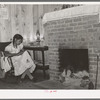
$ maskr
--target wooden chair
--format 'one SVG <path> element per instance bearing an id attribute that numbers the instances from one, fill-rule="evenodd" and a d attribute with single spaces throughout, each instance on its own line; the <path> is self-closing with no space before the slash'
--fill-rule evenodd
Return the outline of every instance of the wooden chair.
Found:
<path id="1" fill-rule="evenodd" d="M 14 76 L 14 67 L 13 67 L 13 64 L 10 56 L 9 59 L 11 63 L 11 70 L 6 73 L 5 76 L 2 80 L 5 80 L 6 82 L 8 81 L 8 82 L 13 83 L 17 82 L 17 80 L 18 78 Z M 1 56 L 6 56 L 7 57 L 5 53 L 5 47 L 8 46 L 11 42 L 0 42 L 0 53 L 1 53 Z M 12 77 L 13 77 L 13 78 Z M 9 79 L 10 78 L 10 79 Z M 11 79 L 12 78 L 12 79 Z"/>
<path id="2" fill-rule="evenodd" d="M 0 51 L 4 52 L 6 46 L 7 46 L 12 42 L 0 42 Z"/>

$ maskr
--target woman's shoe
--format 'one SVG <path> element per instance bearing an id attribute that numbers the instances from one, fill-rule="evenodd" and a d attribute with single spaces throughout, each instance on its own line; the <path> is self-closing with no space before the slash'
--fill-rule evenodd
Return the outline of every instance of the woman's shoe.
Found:
<path id="1" fill-rule="evenodd" d="M 33 81 L 31 82 L 36 82 L 36 78 L 34 78 L 29 80 Z"/>
<path id="2" fill-rule="evenodd" d="M 21 83 L 25 80 L 19 76 L 17 78 L 17 83 Z"/>

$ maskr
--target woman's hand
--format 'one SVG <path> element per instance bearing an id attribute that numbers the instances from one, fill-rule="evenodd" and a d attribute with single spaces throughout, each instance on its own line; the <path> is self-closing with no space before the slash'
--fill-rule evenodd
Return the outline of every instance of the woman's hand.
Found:
<path id="1" fill-rule="evenodd" d="M 17 52 L 17 56 L 22 55 L 25 51 L 23 48 L 18 54 Z"/>

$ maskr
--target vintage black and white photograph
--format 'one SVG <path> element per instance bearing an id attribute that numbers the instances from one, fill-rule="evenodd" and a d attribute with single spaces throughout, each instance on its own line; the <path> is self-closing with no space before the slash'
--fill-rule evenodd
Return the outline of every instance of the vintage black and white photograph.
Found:
<path id="1" fill-rule="evenodd" d="M 79 90 L 89 90 L 100 89 L 100 32 L 100 4 L 90 5 L 92 4 L 66 4 L 68 3 L 60 4 L 54 4 L 0 4 L 0 89 L 55 89 L 68 90 L 72 89 Z M 56 92 L 55 90 L 51 92 Z"/>

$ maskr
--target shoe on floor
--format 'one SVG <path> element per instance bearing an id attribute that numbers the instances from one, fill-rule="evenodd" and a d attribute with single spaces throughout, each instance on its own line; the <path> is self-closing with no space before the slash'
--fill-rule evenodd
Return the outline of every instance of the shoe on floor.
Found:
<path id="1" fill-rule="evenodd" d="M 34 78 L 29 80 L 33 81 L 31 82 L 36 82 L 36 78 Z"/>

